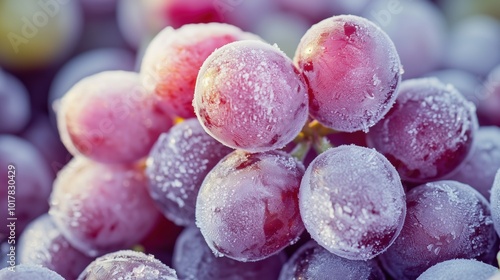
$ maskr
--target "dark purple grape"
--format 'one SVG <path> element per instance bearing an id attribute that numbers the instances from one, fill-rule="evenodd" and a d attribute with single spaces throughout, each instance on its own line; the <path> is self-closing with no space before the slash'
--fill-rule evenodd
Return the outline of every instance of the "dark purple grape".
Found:
<path id="1" fill-rule="evenodd" d="M 440 262 L 456 258 L 475 259 L 489 263 L 493 262 L 496 252 L 497 235 L 494 228 L 489 205 L 486 199 L 470 186 L 454 181 L 438 181 L 415 187 L 407 193 L 407 216 L 401 233 L 394 243 L 380 258 L 382 265 L 389 274 L 396 279 L 414 279 L 430 267 Z"/>
<path id="2" fill-rule="evenodd" d="M 18 261 L 22 264 L 40 265 L 48 268 L 58 273 L 66 279 L 76 279 L 78 276 L 93 259 L 88 257 L 76 249 L 71 246 L 54 223 L 48 214 L 44 214 L 33 221 L 25 228 L 19 240 L 17 247 Z"/>
<path id="3" fill-rule="evenodd" d="M 129 250 L 125 250 L 107 254 L 98 258 L 94 261 L 82 272 L 78 278 L 78 280 L 92 280 L 115 279 L 160 280 L 177 280 L 176 272 L 155 258 L 151 255 L 147 255 L 143 253 Z"/>
<path id="4" fill-rule="evenodd" d="M 341 257 L 353 260 L 366 260 L 371 259 L 383 252 L 393 243 L 402 228 L 406 210 L 404 190 L 397 172 L 387 159 L 375 150 L 351 145 L 332 148 L 319 155 L 308 167 L 302 180 L 299 197 L 300 212 L 306 228 L 312 238 L 329 251 Z"/>
<path id="5" fill-rule="evenodd" d="M 208 173 L 198 194 L 196 209 L 196 222 L 209 246 L 213 252 L 220 256 L 224 256 L 241 261 L 258 261 L 275 254 L 298 239 L 304 228 L 299 212 L 298 199 L 299 186 L 304 170 L 303 164 L 284 152 L 274 151 L 253 154 L 241 151 L 234 151 L 222 160 Z"/>
<path id="6" fill-rule="evenodd" d="M 368 144 L 387 157 L 396 168 L 403 180 L 419 183 L 439 179 L 449 174 L 459 166 L 470 152 L 473 143 L 473 139 L 478 125 L 474 105 L 463 97 L 453 86 L 444 84 L 433 78 L 423 78 L 403 81 L 398 97 L 394 106 L 385 117 L 371 129 L 367 135 Z"/>
<path id="7" fill-rule="evenodd" d="M 274 255 L 261 261 L 253 262 L 241 262 L 225 257 L 216 257 L 206 243 L 199 229 L 195 227 L 189 227 L 182 232 L 176 243 L 173 260 L 173 268 L 177 271 L 179 279 L 184 280 L 196 280 L 200 279 L 207 280 L 271 280 L 276 280 L 279 274 L 281 268 L 286 258 L 283 254 Z"/>
<path id="8" fill-rule="evenodd" d="M 417 278 L 417 280 L 469 280 L 473 279 L 478 280 L 492 280 L 491 277 L 499 270 L 496 267 L 473 259 L 454 259 L 438 263 L 428 269 Z"/>
<path id="9" fill-rule="evenodd" d="M 331 253 L 316 243 L 315 241 L 311 240 L 294 253 L 294 254 L 282 268 L 279 280 L 295 280 L 304 279 L 327 280 L 382 280 L 386 278 L 375 260 L 361 261 L 363 260 L 350 260 L 343 258 Z"/>
<path id="10" fill-rule="evenodd" d="M 225 156 L 233 150 L 225 146 L 207 134 L 197 119 L 189 119 L 176 125 L 167 133 L 161 135 L 150 152 L 146 170 L 149 180 L 149 192 L 159 208 L 167 218 L 179 225 L 185 226 L 195 223 L 195 209 L 198 192 L 205 177 L 212 168 Z"/>

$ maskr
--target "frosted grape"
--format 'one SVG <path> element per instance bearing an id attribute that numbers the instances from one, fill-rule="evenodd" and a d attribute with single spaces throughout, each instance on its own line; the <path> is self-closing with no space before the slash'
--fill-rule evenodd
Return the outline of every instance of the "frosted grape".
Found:
<path id="1" fill-rule="evenodd" d="M 268 257 L 277 253 L 298 239 L 304 228 L 299 212 L 298 203 L 298 192 L 301 178 L 304 171 L 302 164 L 292 157 L 282 152 L 274 151 L 253 154 L 241 151 L 234 151 L 222 160 L 208 173 L 199 192 L 196 207 L 196 222 L 209 246 L 216 254 L 241 261 L 257 261 Z"/>
<path id="2" fill-rule="evenodd" d="M 349 260 L 338 256 L 329 252 L 314 241 L 310 241 L 298 249 L 282 268 L 279 280 L 313 279 L 322 280 L 330 280 L 334 279 L 343 280 L 370 280 L 375 279 L 384 280 L 385 276 L 375 260 L 361 261 L 363 260 Z"/>
<path id="3" fill-rule="evenodd" d="M 227 146 L 252 152 L 263 152 L 283 147 L 295 138 L 306 122 L 308 111 L 307 89 L 304 81 L 290 59 L 285 56 L 278 48 L 259 41 L 246 40 L 228 44 L 211 54 L 203 64 L 198 76 L 193 104 L 199 120 L 209 134 Z"/>
<path id="4" fill-rule="evenodd" d="M 50 213 L 56 224 L 70 244 L 87 255 L 94 257 L 101 254 L 125 248 L 133 245 L 143 239 L 153 227 L 159 217 L 159 213 L 147 191 L 147 179 L 144 173 L 138 167 L 118 165 L 105 165 L 90 161 L 81 157 L 77 157 L 67 164 L 59 174 L 54 184 L 54 188 L 50 201 Z"/>
<path id="5" fill-rule="evenodd" d="M 82 272 L 78 278 L 78 280 L 90 280 L 115 279 L 156 280 L 177 280 L 176 272 L 155 258 L 151 255 L 147 255 L 143 253 L 129 250 L 122 250 L 99 257 L 94 261 Z"/>
<path id="6" fill-rule="evenodd" d="M 500 233 L 500 170 L 499 168 L 495 176 L 493 184 L 491 190 L 491 195 L 490 199 L 491 203 L 491 210 L 493 222 L 497 233 Z"/>
<path id="7" fill-rule="evenodd" d="M 218 257 L 214 255 L 206 243 L 198 228 L 194 227 L 188 227 L 182 233 L 177 240 L 174 252 L 173 263 L 173 267 L 177 270 L 179 279 L 192 280 L 202 279 L 205 280 L 237 280 L 244 279 L 267 280 L 276 280 L 286 257 L 282 254 L 278 254 L 257 262 L 239 262 L 226 257 Z"/>
<path id="8" fill-rule="evenodd" d="M 79 275 L 93 259 L 88 257 L 73 247 L 68 242 L 54 223 L 52 219 L 48 214 L 44 214 L 31 222 L 21 235 L 17 247 L 17 251 L 19 263 L 37 265 L 41 265 L 50 269 L 58 273 L 66 279 L 76 279 Z"/>
<path id="9" fill-rule="evenodd" d="M 439 263 L 433 266 L 428 269 L 417 278 L 417 280 L 468 280 L 472 279 L 481 280 L 489 280 L 495 273 L 498 269 L 493 266 L 476 260 L 468 259 L 454 259 Z"/>
<path id="10" fill-rule="evenodd" d="M 496 251 L 497 238 L 493 225 L 489 205 L 486 199 L 470 186 L 454 181 L 438 181 L 415 187 L 407 193 L 407 213 L 405 222 L 401 233 L 394 243 L 380 258 L 382 265 L 390 275 L 396 279 L 414 279 L 430 267 L 440 262 L 456 258 L 475 259 L 489 263 L 493 261 Z"/>
<path id="11" fill-rule="evenodd" d="M 73 155 L 81 154 L 94 160 L 106 163 L 128 163 L 136 161 L 147 155 L 150 149 L 160 134 L 168 130 L 173 122 L 159 110 L 155 102 L 145 91 L 140 84 L 138 73 L 119 71 L 107 71 L 86 78 L 77 83 L 62 99 L 58 120 L 58 125 L 62 141 Z"/>
<path id="12" fill-rule="evenodd" d="M 393 243 L 401 230 L 406 213 L 405 194 L 398 174 L 389 161 L 375 150 L 351 145 L 329 149 L 320 155 L 309 165 L 301 182 L 299 198 L 300 212 L 306 228 L 312 238 L 329 251 L 341 257 L 353 260 L 366 260 L 371 259 L 383 252 Z"/>
<path id="13" fill-rule="evenodd" d="M 149 179 L 149 192 L 164 215 L 179 225 L 189 225 L 195 223 L 195 208 L 198 192 L 206 175 L 221 159 L 233 150 L 223 145 L 206 133 L 197 119 L 189 119 L 174 126 L 168 133 L 162 134 L 150 152 L 146 173 Z"/>
<path id="14" fill-rule="evenodd" d="M 229 43 L 240 40 L 261 40 L 257 35 L 245 32 L 235 26 L 219 23 L 211 23 L 207 24 L 188 24 L 176 30 L 168 27 L 158 34 L 149 45 L 144 55 L 141 67 L 141 82 L 147 90 L 159 98 L 163 109 L 170 114 L 186 118 L 195 117 L 192 103 L 197 75 L 205 59 L 215 50 Z"/>
<path id="15" fill-rule="evenodd" d="M 389 113 L 376 125 L 368 132 L 368 144 L 387 157 L 396 168 L 404 181 L 423 182 L 439 179 L 449 174 L 459 166 L 470 152 L 473 143 L 473 139 L 478 125 L 474 105 L 463 97 L 453 86 L 444 84 L 433 78 L 407 80 L 402 83 L 397 101 Z"/>
<path id="16" fill-rule="evenodd" d="M 305 76 L 309 89 L 309 107 L 311 116 L 326 126 L 341 131 L 351 132 L 361 130 L 366 130 L 380 120 L 389 110 L 395 101 L 402 71 L 398 55 L 393 43 L 381 29 L 371 22 L 363 18 L 349 15 L 341 15 L 326 19 L 312 26 L 301 39 L 294 58 L 295 63 Z"/>
<path id="17" fill-rule="evenodd" d="M 0 279 L 19 280 L 63 280 L 65 279 L 55 272 L 47 268 L 37 265 L 32 265 L 20 264 L 22 265 L 17 265 L 13 268 L 14 272 L 11 268 L 4 268 L 0 270 Z"/>

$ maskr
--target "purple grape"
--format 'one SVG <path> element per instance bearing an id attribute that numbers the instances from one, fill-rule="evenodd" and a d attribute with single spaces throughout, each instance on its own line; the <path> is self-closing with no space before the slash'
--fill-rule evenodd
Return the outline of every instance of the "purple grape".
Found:
<path id="1" fill-rule="evenodd" d="M 372 149 L 352 145 L 333 148 L 319 155 L 308 167 L 302 180 L 299 197 L 300 212 L 306 228 L 312 238 L 329 251 L 341 257 L 353 260 L 366 260 L 371 259 L 383 252 L 393 243 L 402 228 L 406 210 L 404 190 L 397 172 L 387 159 L 376 151 Z"/>
<path id="2" fill-rule="evenodd" d="M 490 198 L 491 204 L 491 212 L 494 225 L 496 231 L 500 236 L 500 170 L 499 168 L 495 176 L 493 184 L 491 190 L 491 194 Z"/>
<path id="3" fill-rule="evenodd" d="M 299 212 L 298 201 L 298 195 L 300 180 L 304 171 L 303 165 L 285 152 L 274 151 L 253 154 L 241 151 L 234 151 L 222 160 L 208 173 L 198 194 L 196 209 L 196 224 L 200 229 L 209 247 L 219 256 L 224 256 L 241 261 L 258 261 L 275 254 L 298 239 L 304 228 Z"/>
<path id="4" fill-rule="evenodd" d="M 490 198 L 490 192 L 496 172 L 500 167 L 500 128 L 495 126 L 489 127 L 480 127 L 477 132 L 471 154 L 457 170 L 447 177 L 447 179 L 454 180 L 470 185 L 482 194 L 486 198 Z"/>
<path id="5" fill-rule="evenodd" d="M 189 227 L 182 232 L 177 241 L 174 252 L 173 265 L 178 274 L 178 277 L 183 280 L 195 280 L 199 279 L 208 280 L 236 280 L 245 279 L 249 280 L 253 279 L 258 280 L 276 280 L 279 274 L 281 267 L 284 263 L 286 257 L 282 254 L 274 255 L 266 259 L 255 262 L 240 262 L 224 257 L 216 257 L 207 245 L 199 229 L 195 227 Z"/>
<path id="6" fill-rule="evenodd" d="M 126 248 L 139 242 L 151 231 L 160 215 L 147 191 L 147 179 L 142 170 L 135 166 L 113 165 L 106 165 L 93 162 L 81 157 L 76 157 L 59 173 L 54 185 L 54 189 L 50 201 L 50 213 L 54 221 L 70 244 L 87 255 L 95 257 L 100 254 Z"/>
<path id="7" fill-rule="evenodd" d="M 14 267 L 8 267 L 0 270 L 0 279 L 4 280 L 65 280 L 62 276 L 47 268 L 37 265 L 31 265 L 21 264 Z"/>
<path id="8" fill-rule="evenodd" d="M 198 119 L 208 133 L 222 143 L 230 147 L 251 152 L 262 152 L 284 147 L 296 137 L 306 122 L 308 109 L 307 89 L 304 80 L 289 58 L 277 48 L 259 41 L 248 40 L 230 43 L 213 52 L 205 61 L 198 75 L 193 103 Z"/>
<path id="9" fill-rule="evenodd" d="M 481 280 L 489 280 L 492 275 L 499 269 L 491 265 L 472 259 L 454 259 L 441 262 L 429 268 L 416 279 L 419 280 L 468 280 L 472 279 Z"/>
<path id="10" fill-rule="evenodd" d="M 454 181 L 437 181 L 413 188 L 407 194 L 407 213 L 405 222 L 401 233 L 394 243 L 380 258 L 382 265 L 389 274 L 396 279 L 414 279 L 430 267 L 440 262 L 456 258 L 475 259 L 489 263 L 493 261 L 496 252 L 497 236 L 494 229 L 489 205 L 486 199 L 470 186 Z"/>
<path id="11" fill-rule="evenodd" d="M 351 132 L 368 129 L 380 120 L 389 110 L 396 99 L 398 86 L 401 80 L 401 65 L 394 45 L 388 36 L 377 26 L 370 21 L 360 17 L 348 15 L 341 15 L 326 19 L 311 27 L 302 38 L 295 55 L 294 61 L 305 77 L 309 90 L 309 107 L 311 116 L 326 126 L 340 131 Z"/>
<path id="12" fill-rule="evenodd" d="M 481 96 L 482 98 L 478 106 L 478 113 L 482 118 L 485 122 L 499 126 L 500 126 L 500 68 L 500 64 L 493 70 L 492 70 L 484 84 L 483 92 Z"/>
<path id="13" fill-rule="evenodd" d="M 33 221 L 27 226 L 20 237 L 17 247 L 17 251 L 19 263 L 23 264 L 40 265 L 48 268 L 58 273 L 66 279 L 76 279 L 78 276 L 93 259 L 86 256 L 76 249 L 71 246 L 58 229 L 48 214 L 44 214 Z"/>
<path id="14" fill-rule="evenodd" d="M 386 278 L 375 260 L 361 261 L 363 260 L 349 260 L 338 256 L 329 252 L 314 241 L 310 241 L 298 249 L 294 254 L 282 268 L 279 280 L 311 279 L 324 280 L 330 279 L 355 280 L 373 280 L 377 279 L 382 280 Z"/>
<path id="15" fill-rule="evenodd" d="M 473 103 L 477 106 L 483 98 L 481 80 L 476 76 L 468 72 L 462 70 L 454 69 L 445 69 L 425 74 L 425 77 L 434 77 L 441 81 L 442 83 L 447 84 L 451 84 L 469 101 Z"/>
<path id="16" fill-rule="evenodd" d="M 58 115 L 58 126 L 62 141 L 73 155 L 83 155 L 97 161 L 108 163 L 132 163 L 146 156 L 160 134 L 167 131 L 172 125 L 171 119 L 163 114 L 159 109 L 153 97 L 147 94 L 144 88 L 140 85 L 139 74 L 125 71 L 107 71 L 86 78 L 77 83 L 61 100 L 61 106 Z"/>
<path id="17" fill-rule="evenodd" d="M 14 197 L 9 200 L 15 203 L 15 209 L 13 217 L 17 218 L 16 222 L 16 232 L 21 233 L 26 225 L 32 220 L 44 213 L 48 210 L 49 206 L 47 202 L 52 188 L 53 175 L 50 170 L 45 160 L 38 150 L 30 143 L 24 139 L 9 135 L 0 135 L 0 167 L 4 174 L 4 179 L 0 181 L 0 199 L 2 207 L 0 211 L 0 220 L 7 221 L 8 216 L 8 206 L 9 196 Z M 9 228 L 5 226 L 0 228 L 0 235 L 9 236 Z M 10 164 L 14 168 L 7 168 Z M 7 187 L 12 185 L 16 188 Z M 10 180 L 12 184 L 8 184 Z"/>
<path id="18" fill-rule="evenodd" d="M 155 258 L 151 255 L 147 255 L 143 253 L 129 250 L 124 250 L 108 254 L 98 258 L 94 261 L 82 272 L 78 278 L 78 280 L 118 279 L 157 280 L 177 280 L 176 272 Z"/>
<path id="19" fill-rule="evenodd" d="M 149 180 L 149 192 L 164 215 L 177 224 L 185 226 L 195 223 L 195 209 L 198 192 L 205 177 L 212 168 L 225 156 L 233 150 L 226 147 L 206 133 L 197 119 L 189 119 L 176 125 L 167 133 L 161 135 L 150 152 L 146 170 Z"/>
<path id="20" fill-rule="evenodd" d="M 434 78 L 422 78 L 418 79 L 406 80 L 402 83 L 396 103 L 387 115 L 368 132 L 367 136 L 368 144 L 387 157 L 396 168 L 403 180 L 419 183 L 439 179 L 449 174 L 459 166 L 468 155 L 471 149 L 478 124 L 474 105 L 466 100 L 453 86 L 443 84 Z"/>
<path id="21" fill-rule="evenodd" d="M 0 133 L 16 133 L 21 131 L 27 124 L 31 116 L 29 96 L 27 90 L 19 80 L 13 76 L 4 72 L 0 68 Z"/>

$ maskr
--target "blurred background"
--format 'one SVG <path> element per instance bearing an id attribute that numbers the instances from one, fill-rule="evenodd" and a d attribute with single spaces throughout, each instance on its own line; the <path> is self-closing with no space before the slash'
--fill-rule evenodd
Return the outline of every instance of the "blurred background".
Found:
<path id="1" fill-rule="evenodd" d="M 405 70 L 404 79 L 427 76 L 436 76 L 445 82 L 455 85 L 466 97 L 477 105 L 482 124 L 500 124 L 500 93 L 488 89 L 493 79 L 497 85 L 500 75 L 492 76 L 492 70 L 500 64 L 500 0 L 494 0 L 307 0 L 50 0 L 0 0 L 0 161 L 2 168 L 13 162 L 19 165 L 18 184 L 25 189 L 23 204 L 32 207 L 27 213 L 27 221 L 47 211 L 46 201 L 55 175 L 71 158 L 59 139 L 55 119 L 59 99 L 77 82 L 84 77 L 106 70 L 137 70 L 144 49 L 155 34 L 167 26 L 179 27 L 184 24 L 215 21 L 234 24 L 246 31 L 254 32 L 272 44 L 276 43 L 288 55 L 292 58 L 299 40 L 311 25 L 325 18 L 338 14 L 353 14 L 368 17 L 389 34 L 398 49 Z M 0 181 L 4 201 L 5 180 Z"/>

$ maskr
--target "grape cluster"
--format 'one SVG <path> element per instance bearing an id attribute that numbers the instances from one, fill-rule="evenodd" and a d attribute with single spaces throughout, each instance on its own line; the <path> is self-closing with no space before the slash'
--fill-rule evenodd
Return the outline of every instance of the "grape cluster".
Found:
<path id="1" fill-rule="evenodd" d="M 191 1 L 144 2 L 149 12 L 168 14 L 168 25 L 145 46 L 138 72 L 134 72 L 126 55 L 104 62 L 102 71 L 93 66 L 77 74 L 64 76 L 53 89 L 55 116 L 60 139 L 73 158 L 58 172 L 51 189 L 52 174 L 43 168 L 44 156 L 18 136 L 0 135 L 0 164 L 18 163 L 20 172 L 32 173 L 18 181 L 28 186 L 17 194 L 18 203 L 30 204 L 31 210 L 19 209 L 21 237 L 18 244 L 19 263 L 15 277 L 10 269 L 0 270 L 0 279 L 36 279 L 29 275 L 42 275 L 42 279 L 232 279 L 454 279 L 487 278 L 494 275 L 500 230 L 500 97 L 499 90 L 500 66 L 473 63 L 468 71 L 452 69 L 435 72 L 444 54 L 444 19 L 431 3 L 411 2 L 386 25 L 380 21 L 381 13 L 362 12 L 361 5 L 376 11 L 386 6 L 386 0 L 356 1 L 358 5 L 342 1 L 315 0 L 317 11 L 295 1 L 281 0 L 274 3 L 289 9 L 304 9 L 310 20 L 330 11 L 354 11 L 365 16 L 335 14 L 312 25 L 298 41 L 293 56 L 282 51 L 277 44 L 222 21 L 238 22 L 234 14 L 224 18 L 220 4 Z M 0 105 L 0 114 L 12 114 L 15 122 L 4 124 L 0 117 L 0 132 L 13 133 L 30 118 L 24 107 L 10 113 L 13 105 L 26 103 L 25 89 L 14 79 L 0 71 L 0 98 L 5 83 L 19 94 Z M 412 29 L 429 14 L 430 41 L 425 41 L 421 64 L 412 55 L 420 39 L 401 32 L 400 24 Z M 24 138 L 37 140 L 48 120 L 34 125 Z M 453 35 L 453 41 L 469 36 L 467 26 L 459 26 Z M 470 72 L 488 75 L 479 95 L 477 78 Z M 69 88 L 62 80 L 77 76 L 81 80 Z M 470 61 L 448 59 L 458 69 Z M 31 197 L 34 193 L 48 201 L 48 206 Z M 476 20 L 470 24 L 488 25 L 488 20 Z M 15 154 L 7 146 L 28 152 Z M 186 18 L 174 16 L 182 8 Z M 447 55 L 457 56 L 458 48 Z"/>

